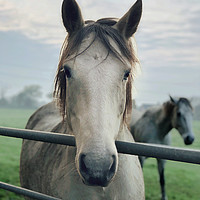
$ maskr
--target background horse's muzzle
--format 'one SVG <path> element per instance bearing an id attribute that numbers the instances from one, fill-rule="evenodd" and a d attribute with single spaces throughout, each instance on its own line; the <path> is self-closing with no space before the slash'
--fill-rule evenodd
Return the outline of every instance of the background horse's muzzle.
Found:
<path id="1" fill-rule="evenodd" d="M 184 143 L 187 145 L 188 145 L 192 144 L 195 138 L 192 136 L 188 136 L 184 139 Z"/>
<path id="2" fill-rule="evenodd" d="M 87 185 L 93 186 L 97 186 L 106 187 L 110 182 L 114 176 L 116 172 L 117 165 L 116 156 L 114 155 L 108 156 L 105 158 L 95 159 L 92 154 L 81 154 L 79 158 L 79 170 L 81 175 L 83 179 L 83 182 Z"/>

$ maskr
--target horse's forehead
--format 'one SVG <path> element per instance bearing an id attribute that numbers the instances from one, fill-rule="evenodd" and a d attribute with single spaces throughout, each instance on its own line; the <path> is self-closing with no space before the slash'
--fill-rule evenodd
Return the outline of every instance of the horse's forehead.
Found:
<path id="1" fill-rule="evenodd" d="M 183 102 L 179 102 L 178 105 L 178 109 L 186 114 L 187 114 L 191 113 L 188 111 L 191 111 L 192 113 L 192 111 L 189 105 Z"/>
<path id="2" fill-rule="evenodd" d="M 80 54 L 79 59 L 85 59 L 87 61 L 91 61 L 91 59 L 96 62 L 101 61 L 101 62 L 107 57 L 108 53 L 108 51 L 102 43 L 98 38 L 93 41 L 93 34 L 91 34 L 85 38 L 80 46 L 80 48 L 78 54 Z M 82 53 L 83 52 L 85 53 Z"/>
<path id="3" fill-rule="evenodd" d="M 84 51 L 86 52 L 86 55 L 83 56 L 85 57 L 87 55 L 94 55 L 99 54 L 97 55 L 101 56 L 104 60 L 108 53 L 108 50 L 99 38 L 94 39 L 94 33 L 91 33 L 85 37 L 82 42 L 80 46 L 78 54 Z M 109 37 L 109 41 L 110 43 L 119 54 L 121 55 L 120 49 L 119 48 L 115 42 L 110 38 Z M 87 51 L 84 50 L 88 49 L 87 50 Z"/>
<path id="4" fill-rule="evenodd" d="M 81 52 L 87 48 L 87 47 L 91 45 L 92 47 L 94 43 L 93 44 L 94 39 L 95 41 L 97 40 L 93 38 L 95 37 L 95 33 L 91 32 L 91 33 L 85 36 L 80 45 L 79 52 Z M 91 44 L 92 42 L 92 46 Z"/>
<path id="5" fill-rule="evenodd" d="M 119 70 L 124 70 L 124 68 L 131 68 L 130 64 L 127 60 L 127 62 L 123 64 L 121 60 L 111 53 L 109 53 L 109 50 L 103 44 L 98 37 L 94 41 L 94 37 L 93 34 L 89 34 L 83 41 L 78 50 L 77 55 L 75 58 L 70 61 L 72 66 L 74 69 L 83 70 L 86 72 L 91 70 L 92 69 L 97 68 L 106 67 L 107 71 L 116 69 L 115 70 L 116 73 Z M 122 56 L 122 55 L 116 43 L 115 43 L 111 38 L 109 42 L 110 42 L 120 56 Z M 124 60 L 126 61 L 125 57 Z"/>

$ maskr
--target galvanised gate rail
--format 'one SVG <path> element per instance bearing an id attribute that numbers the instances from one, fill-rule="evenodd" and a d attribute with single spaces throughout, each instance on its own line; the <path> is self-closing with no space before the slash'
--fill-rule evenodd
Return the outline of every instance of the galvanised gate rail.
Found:
<path id="1" fill-rule="evenodd" d="M 159 145 L 139 143 L 132 143 L 128 142 L 116 141 L 116 147 L 119 153 L 121 153 L 133 155 L 144 156 L 163 159 L 175 161 L 184 162 L 195 164 L 200 164 L 200 150 L 193 150 Z M 51 143 L 71 146 L 75 146 L 75 140 L 74 136 L 64 134 L 47 132 L 23 129 L 16 129 L 10 128 L 0 127 L 0 135 L 10 137 L 33 140 Z M 0 188 L 4 189 L 39 200 L 58 200 L 57 198 L 51 197 L 35 192 L 24 189 L 0 182 Z"/>
<path id="2" fill-rule="evenodd" d="M 0 183 L 0 188 L 13 192 L 17 194 L 29 197 L 33 199 L 42 200 L 62 200 L 60 199 L 46 195 L 33 191 L 23 188 L 15 186 L 1 182 Z"/>

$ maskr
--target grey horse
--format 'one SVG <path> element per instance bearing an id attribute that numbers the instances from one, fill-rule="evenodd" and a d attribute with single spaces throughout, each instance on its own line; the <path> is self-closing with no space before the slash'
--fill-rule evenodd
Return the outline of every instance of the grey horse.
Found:
<path id="1" fill-rule="evenodd" d="M 62 116 L 59 115 L 58 109 L 52 104 L 47 104 L 35 112 L 28 121 L 26 128 L 30 129 L 74 135 L 76 142 L 76 148 L 72 147 L 27 140 L 23 140 L 20 163 L 20 178 L 21 186 L 33 190 L 66 200 L 144 200 L 144 186 L 142 170 L 137 156 L 133 156 L 118 154 L 115 141 L 118 140 L 134 142 L 133 138 L 127 126 L 131 114 L 132 96 L 132 74 L 138 61 L 135 49 L 136 49 L 135 41 L 133 36 L 137 29 L 142 13 L 142 0 L 137 0 L 127 13 L 119 19 L 107 18 L 100 19 L 96 21 L 90 20 L 84 20 L 80 8 L 75 0 L 64 0 L 62 4 L 62 16 L 63 24 L 68 34 L 64 42 L 62 47 L 55 80 L 54 96 L 59 106 Z"/>
<path id="2" fill-rule="evenodd" d="M 137 111 L 138 110 L 133 111 L 134 116 L 132 116 L 132 120 L 130 126 L 131 132 L 136 142 L 159 144 L 166 145 L 170 145 L 170 134 L 168 134 L 173 128 L 177 129 L 183 139 L 185 144 L 188 145 L 192 144 L 194 140 L 194 134 L 192 128 L 192 124 L 193 110 L 190 102 L 188 99 L 184 98 L 175 99 L 170 96 L 170 100 L 166 102 L 159 106 L 152 107 L 148 109 L 142 114 Z M 158 169 L 159 174 L 160 178 L 161 194 L 162 195 L 161 199 L 166 200 L 167 198 L 165 190 L 165 179 L 164 174 L 165 160 L 157 159 Z M 142 168 L 143 167 L 144 161 L 147 157 L 139 157 Z"/>

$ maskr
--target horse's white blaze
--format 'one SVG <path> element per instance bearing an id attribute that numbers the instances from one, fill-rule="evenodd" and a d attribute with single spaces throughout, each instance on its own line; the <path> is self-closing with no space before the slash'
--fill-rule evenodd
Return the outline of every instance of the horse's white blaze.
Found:
<path id="1" fill-rule="evenodd" d="M 174 128 L 178 128 L 177 129 L 183 138 L 185 140 L 188 136 L 192 138 L 194 138 L 193 128 L 192 126 L 193 116 L 192 109 L 187 105 L 181 102 L 180 101 L 178 108 L 175 110 L 173 111 L 175 112 L 172 119 L 172 124 Z"/>
<path id="2" fill-rule="evenodd" d="M 65 65 L 72 69 L 72 78 L 68 80 L 68 110 L 70 110 L 70 115 L 68 119 L 73 132 L 75 134 L 77 146 L 77 151 L 76 162 L 79 170 L 79 159 L 80 153 L 92 153 L 93 160 L 98 160 L 97 164 L 100 165 L 106 159 L 108 159 L 107 156 L 117 155 L 115 144 L 115 141 L 122 128 L 123 122 L 123 113 L 125 109 L 126 80 L 124 80 L 124 74 L 129 67 L 111 54 L 108 55 L 107 51 L 100 41 L 96 40 L 89 49 L 75 58 L 65 62 Z M 93 38 L 93 33 L 83 43 L 77 53 L 78 54 L 87 48 Z"/>

